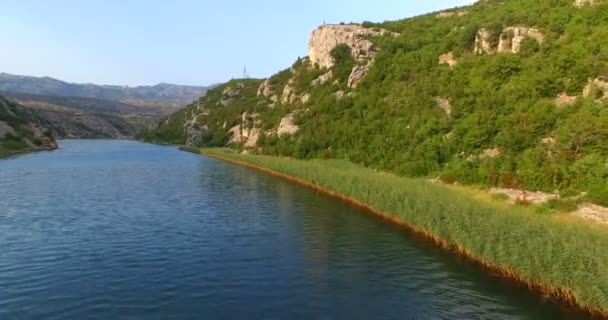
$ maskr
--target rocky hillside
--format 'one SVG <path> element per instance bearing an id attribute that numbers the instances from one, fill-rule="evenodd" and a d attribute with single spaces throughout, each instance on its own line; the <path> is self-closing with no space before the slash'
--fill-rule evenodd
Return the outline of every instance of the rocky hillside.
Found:
<path id="1" fill-rule="evenodd" d="M 410 176 L 440 177 L 443 181 L 550 192 L 557 190 L 564 196 L 580 196 L 599 204 L 608 204 L 608 48 L 604 44 L 608 34 L 608 2 L 593 0 L 482 0 L 471 6 L 438 12 L 410 19 L 379 24 L 365 22 L 360 25 L 324 25 L 313 31 L 309 43 L 309 56 L 295 62 L 293 66 L 267 79 L 234 80 L 218 87 L 183 110 L 163 120 L 157 128 L 143 136 L 147 141 L 204 146 L 230 146 L 252 152 L 301 158 L 342 158 L 376 168 Z"/>
<path id="2" fill-rule="evenodd" d="M 45 150 L 49 150 L 57 148 L 57 144 L 54 133 L 49 127 L 48 123 L 36 113 L 21 106 L 1 96 L 0 97 L 0 156 L 29 151 Z"/>
<path id="3" fill-rule="evenodd" d="M 95 139 L 103 138 L 110 139 L 134 139 L 140 125 L 146 121 L 160 118 L 163 114 L 161 108 L 144 108 L 114 101 L 87 98 L 42 96 L 28 94 L 6 93 L 0 93 L 6 97 L 35 113 L 46 121 L 49 127 L 61 138 L 72 138 Z"/>
<path id="4" fill-rule="evenodd" d="M 189 103 L 201 96 L 207 91 L 207 87 L 174 85 L 163 83 L 152 86 L 141 86 L 135 87 L 86 84 L 80 84 L 70 83 L 47 77 L 37 77 L 14 75 L 4 73 L 0 73 L 0 91 L 52 96 L 63 96 L 100 99 L 106 100 L 125 101 L 152 101 L 168 103 L 177 103 L 182 104 Z"/>

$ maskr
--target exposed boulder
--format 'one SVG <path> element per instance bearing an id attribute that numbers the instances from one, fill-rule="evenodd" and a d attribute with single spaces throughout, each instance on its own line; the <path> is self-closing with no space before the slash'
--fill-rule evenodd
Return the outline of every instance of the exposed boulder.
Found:
<path id="1" fill-rule="evenodd" d="M 564 92 L 562 92 L 554 101 L 555 105 L 559 107 L 571 106 L 572 105 L 576 103 L 578 97 L 568 95 L 568 93 Z"/>
<path id="2" fill-rule="evenodd" d="M 359 25 L 347 25 L 323 25 L 314 30 L 310 36 L 309 45 L 309 58 L 312 63 L 317 65 L 322 68 L 329 68 L 333 66 L 333 59 L 330 52 L 339 44 L 347 44 L 351 49 L 354 59 L 360 62 L 372 58 L 375 52 L 375 48 L 372 42 L 368 38 L 371 36 L 383 35 L 387 32 L 386 30 L 374 31 L 376 30 L 364 28 Z"/>
<path id="3" fill-rule="evenodd" d="M 300 96 L 300 101 L 305 104 L 309 102 L 311 97 L 311 95 L 309 93 L 305 93 Z"/>
<path id="4" fill-rule="evenodd" d="M 279 137 L 283 137 L 287 135 L 292 135 L 298 132 L 299 130 L 299 126 L 295 125 L 294 120 L 294 113 L 291 113 L 282 118 L 278 128 L 277 133 Z"/>
<path id="5" fill-rule="evenodd" d="M 340 100 L 344 99 L 345 95 L 345 92 L 341 90 L 334 92 L 333 95 L 334 98 L 339 101 Z"/>
<path id="6" fill-rule="evenodd" d="M 501 153 L 500 149 L 496 148 L 488 148 L 490 149 L 485 149 L 481 156 L 479 157 L 482 159 L 494 159 L 500 157 L 502 153 Z"/>
<path id="7" fill-rule="evenodd" d="M 556 141 L 556 139 L 552 137 L 546 137 L 541 140 L 541 141 L 544 145 L 548 145 L 550 146 L 555 145 Z"/>
<path id="8" fill-rule="evenodd" d="M 438 61 L 439 59 L 439 64 L 445 64 L 451 66 L 449 67 L 453 67 L 457 65 L 458 63 L 452 51 L 439 56 Z"/>
<path id="9" fill-rule="evenodd" d="M 435 97 L 434 99 L 438 107 L 440 107 L 448 116 L 451 115 L 453 109 L 451 104 L 449 100 L 445 98 L 439 97 Z"/>

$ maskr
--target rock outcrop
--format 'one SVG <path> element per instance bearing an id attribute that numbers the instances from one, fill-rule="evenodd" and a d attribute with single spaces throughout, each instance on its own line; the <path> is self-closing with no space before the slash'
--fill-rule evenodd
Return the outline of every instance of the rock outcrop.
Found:
<path id="1" fill-rule="evenodd" d="M 467 15 L 468 13 L 468 11 L 444 11 L 439 13 L 435 16 L 438 18 L 449 18 L 457 16 L 458 17 L 462 17 Z"/>
<path id="2" fill-rule="evenodd" d="M 258 89 L 257 94 L 258 97 L 262 96 L 267 98 L 272 96 L 274 93 L 274 88 L 271 83 L 269 79 L 265 79 L 260 85 Z"/>
<path id="3" fill-rule="evenodd" d="M 371 61 L 365 65 L 358 65 L 354 67 L 348 79 L 347 84 L 349 88 L 355 88 L 366 76 L 370 69 L 372 65 L 373 61 Z"/>
<path id="4" fill-rule="evenodd" d="M 223 98 L 219 100 L 218 105 L 225 107 L 229 106 L 239 95 L 240 94 L 243 87 L 242 83 L 237 85 L 238 86 L 232 87 L 228 87 L 223 90 L 222 94 Z"/>
<path id="5" fill-rule="evenodd" d="M 277 132 L 277 133 L 279 137 L 283 137 L 288 135 L 292 135 L 298 132 L 299 130 L 299 126 L 297 126 L 294 122 L 294 115 L 295 114 L 291 113 L 281 119 Z"/>
<path id="6" fill-rule="evenodd" d="M 595 99 L 599 101 L 603 101 L 608 100 L 608 77 L 599 77 L 588 81 L 590 82 L 584 87 L 583 96 Z"/>
<path id="7" fill-rule="evenodd" d="M 261 121 L 256 119 L 259 118 L 259 114 L 251 114 L 246 112 L 241 115 L 241 123 L 233 127 L 228 132 L 232 134 L 228 144 L 238 145 L 242 145 L 247 148 L 251 148 L 255 147 L 259 138 L 263 131 L 259 128 L 261 125 Z"/>
<path id="8" fill-rule="evenodd" d="M 316 86 L 325 84 L 330 80 L 332 79 L 333 75 L 332 71 L 331 70 L 323 74 L 314 80 L 313 79 L 312 85 Z"/>
<path id="9" fill-rule="evenodd" d="M 439 62 L 439 64 L 445 64 L 451 67 L 453 67 L 457 65 L 458 63 L 452 51 L 439 56 L 438 60 Z"/>
<path id="10" fill-rule="evenodd" d="M 368 37 L 386 34 L 386 30 L 377 31 L 370 29 L 364 28 L 358 25 L 323 25 L 313 31 L 309 41 L 309 57 L 311 62 L 322 68 L 329 68 L 333 66 L 333 59 L 330 52 L 339 44 L 347 44 L 351 49 L 352 54 L 355 60 L 361 62 L 366 60 L 372 58 L 375 52 L 375 47 Z"/>
<path id="11" fill-rule="evenodd" d="M 555 105 L 559 107 L 563 107 L 572 105 L 576 103 L 578 97 L 574 96 L 570 96 L 567 92 L 563 92 L 554 100 Z"/>
<path id="12" fill-rule="evenodd" d="M 492 33 L 486 29 L 480 29 L 476 35 L 474 51 L 477 54 L 489 54 L 509 52 L 514 53 L 519 53 L 523 42 L 527 38 L 533 38 L 541 44 L 543 43 L 544 37 L 543 33 L 539 29 L 517 26 L 519 27 L 508 27 L 504 29 L 499 37 L 497 47 L 494 46 L 495 42 L 492 42 Z"/>
<path id="13" fill-rule="evenodd" d="M 527 38 L 531 38 L 536 40 L 539 44 L 543 44 L 544 37 L 543 33 L 538 30 L 534 28 L 520 27 L 509 27 L 504 29 L 500 37 L 497 52 L 501 53 L 504 52 L 519 53 L 523 42 Z"/>
<path id="14" fill-rule="evenodd" d="M 478 30 L 475 40 L 474 52 L 477 54 L 485 54 L 483 53 L 491 54 L 495 53 L 494 47 L 493 49 L 490 39 L 491 40 L 492 33 L 486 29 L 481 28 L 483 29 Z"/>
<path id="15" fill-rule="evenodd" d="M 285 86 L 283 90 L 281 98 L 281 102 L 284 104 L 291 104 L 295 103 L 298 99 L 299 98 L 296 94 L 294 85 L 296 80 L 292 77 Z"/>
<path id="16" fill-rule="evenodd" d="M 581 7 L 589 5 L 596 5 L 602 2 L 600 1 L 602 0 L 575 0 L 574 5 L 578 7 Z"/>
<path id="17" fill-rule="evenodd" d="M 439 97 L 435 97 L 434 99 L 438 107 L 442 109 L 448 116 L 451 115 L 453 109 L 451 104 L 449 100 L 445 98 Z"/>
<path id="18" fill-rule="evenodd" d="M 207 125 L 200 124 L 195 121 L 190 121 L 185 124 L 185 130 L 187 139 L 186 144 L 187 146 L 191 146 L 195 147 L 200 145 L 204 137 L 209 134 L 209 129 Z"/>

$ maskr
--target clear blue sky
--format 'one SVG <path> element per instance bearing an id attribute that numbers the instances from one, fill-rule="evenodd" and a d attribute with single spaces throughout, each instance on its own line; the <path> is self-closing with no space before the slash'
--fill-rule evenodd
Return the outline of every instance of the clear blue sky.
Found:
<path id="1" fill-rule="evenodd" d="M 468 4 L 471 0 L 317 0 L 298 1 L 282 0 L 164 0 L 2 0 L 0 12 L 0 72 L 39 76 L 49 76 L 72 82 L 127 85 L 142 85 L 163 82 L 196 85 L 204 85 L 221 82 L 241 76 L 244 64 L 252 77 L 266 77 L 289 66 L 299 56 L 306 56 L 309 33 L 317 26 L 324 23 L 395 20 L 445 8 Z"/>

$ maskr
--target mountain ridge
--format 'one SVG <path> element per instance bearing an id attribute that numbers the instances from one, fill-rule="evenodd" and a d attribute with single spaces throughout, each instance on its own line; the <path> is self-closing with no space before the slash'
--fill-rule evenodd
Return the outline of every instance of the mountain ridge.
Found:
<path id="1" fill-rule="evenodd" d="M 122 100 L 134 100 L 157 101 L 169 103 L 189 103 L 201 96 L 207 91 L 208 87 L 200 86 L 179 85 L 164 83 L 148 86 L 99 85 L 90 83 L 82 84 L 67 82 L 50 77 L 40 77 L 17 75 L 6 73 L 0 73 L 0 91 L 42 95 L 65 96 L 121 101 Z"/>

